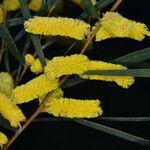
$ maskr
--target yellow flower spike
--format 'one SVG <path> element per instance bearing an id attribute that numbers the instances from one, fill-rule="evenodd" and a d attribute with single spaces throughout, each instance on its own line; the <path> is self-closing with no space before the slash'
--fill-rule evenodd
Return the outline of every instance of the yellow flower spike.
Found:
<path id="1" fill-rule="evenodd" d="M 4 144 L 6 144 L 8 141 L 8 137 L 7 139 L 6 135 L 1 132 L 0 133 L 0 148 L 2 148 Z"/>
<path id="2" fill-rule="evenodd" d="M 36 12 L 37 11 L 41 8 L 42 2 L 42 0 L 31 0 L 28 5 L 28 8 L 31 10 Z"/>
<path id="3" fill-rule="evenodd" d="M 47 112 L 57 117 L 61 117 L 76 118 L 92 118 L 96 117 L 100 115 L 102 115 L 102 110 L 100 106 L 100 101 L 98 100 L 80 100 L 68 98 L 54 98 L 47 104 L 46 111 Z"/>
<path id="4" fill-rule="evenodd" d="M 25 120 L 25 117 L 22 112 L 19 108 L 20 107 L 16 106 L 14 102 L 5 95 L 2 93 L 0 93 L 0 114 L 9 121 L 11 126 L 16 127 L 18 127 L 18 125 L 20 122 Z"/>
<path id="5" fill-rule="evenodd" d="M 64 95 L 63 91 L 59 88 L 57 88 L 48 99 L 48 100 L 45 105 L 46 108 L 48 104 L 49 106 L 49 102 L 52 100 L 50 99 L 57 98 L 62 98 Z M 42 101 L 45 96 L 43 96 L 38 99 L 41 104 Z"/>
<path id="6" fill-rule="evenodd" d="M 4 0 L 3 3 L 3 5 L 7 11 L 14 11 L 20 8 L 20 4 L 18 0 Z"/>
<path id="7" fill-rule="evenodd" d="M 85 55 L 79 54 L 74 54 L 74 55 L 63 57 L 65 56 L 55 57 L 50 61 L 48 61 L 46 67 L 44 69 L 45 74 L 51 77 L 52 78 L 58 78 L 64 75 L 78 74 L 82 74 L 83 72 L 87 71 L 88 67 L 89 60 L 88 59 Z"/>
<path id="8" fill-rule="evenodd" d="M 9 97 L 11 97 L 12 90 L 14 85 L 12 76 L 8 73 L 6 72 L 0 72 L 0 92 L 8 96 Z"/>
<path id="9" fill-rule="evenodd" d="M 35 99 L 40 97 L 46 94 L 51 91 L 56 89 L 58 85 L 58 80 L 54 79 L 51 79 L 44 75 L 41 75 L 31 80 L 25 84 L 18 86 L 13 90 L 13 95 L 15 98 L 14 100 L 16 104 L 20 104 L 23 103 L 28 102 Z"/>
<path id="10" fill-rule="evenodd" d="M 120 15 L 119 13 L 115 12 L 108 12 L 107 11 L 101 20 L 101 24 L 102 26 L 99 30 L 96 35 L 96 41 L 98 41 L 105 40 L 105 39 L 118 37 L 123 38 L 130 38 L 135 40 L 142 41 L 145 37 L 145 35 L 150 36 L 150 32 L 148 30 L 147 26 L 145 24 L 138 22 L 133 21 L 126 18 Z"/>
<path id="11" fill-rule="evenodd" d="M 81 20 L 78 19 L 58 17 L 38 17 L 37 16 L 33 18 L 28 19 L 30 20 L 25 21 L 24 25 L 26 32 L 29 32 L 35 34 L 50 36 L 57 36 L 57 35 L 69 37 L 74 38 L 80 40 L 84 39 L 85 35 L 87 35 L 89 31 L 90 27 L 90 25 Z"/>
<path id="12" fill-rule="evenodd" d="M 117 83 L 118 85 L 124 87 L 122 88 L 127 88 L 134 83 L 134 78 L 130 76 L 112 76 L 96 75 L 81 75 L 79 76 L 85 79 L 97 80 L 110 81 L 112 82 L 113 81 Z M 88 70 L 127 70 L 127 67 L 121 65 L 108 63 L 101 61 L 90 61 Z"/>

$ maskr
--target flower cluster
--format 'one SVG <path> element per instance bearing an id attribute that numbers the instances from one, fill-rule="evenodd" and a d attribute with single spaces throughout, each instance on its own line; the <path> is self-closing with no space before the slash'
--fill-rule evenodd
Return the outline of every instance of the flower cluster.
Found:
<path id="1" fill-rule="evenodd" d="M 127 67 L 117 64 L 108 63 L 101 61 L 94 61 L 90 60 L 84 55 L 79 54 L 79 55 L 76 54 L 74 55 L 63 57 L 64 56 L 59 57 L 55 57 L 51 60 L 47 60 L 47 64 L 44 69 L 44 73 L 51 78 L 58 78 L 64 75 L 69 75 L 76 74 L 80 75 L 81 78 L 93 80 L 101 80 L 105 81 L 116 82 L 118 85 L 123 87 L 124 88 L 129 88 L 134 82 L 134 78 L 130 76 L 114 76 L 94 75 L 90 75 L 82 74 L 89 70 L 127 70 Z M 36 59 L 30 63 L 31 65 L 30 67 L 32 72 L 37 73 L 42 72 L 43 70 L 40 62 L 39 59 Z M 32 55 L 28 54 L 24 57 L 28 57 L 29 59 L 27 60 L 26 58 L 26 62 L 28 63 L 30 58 L 33 57 Z M 39 68 L 41 69 L 36 69 Z"/>
<path id="2" fill-rule="evenodd" d="M 19 127 L 18 126 L 20 122 L 25 120 L 25 117 L 22 112 L 17 105 L 13 102 L 14 98 L 12 94 L 13 86 L 13 80 L 9 74 L 7 73 L 1 72 L 0 75 L 0 114 L 9 121 L 11 126 L 15 127 Z"/>
<path id="3" fill-rule="evenodd" d="M 66 18 L 60 17 L 56 18 L 52 17 L 35 17 L 30 19 L 24 23 L 25 29 L 28 32 L 35 34 L 50 36 L 57 36 L 55 35 L 65 36 L 73 38 L 80 40 L 84 39 L 85 35 L 89 34 L 88 33 L 88 30 L 91 28 L 90 25 L 78 19 Z M 106 40 L 105 39 L 118 37 L 123 38 L 129 38 L 140 41 L 144 39 L 145 35 L 150 36 L 150 32 L 149 32 L 147 27 L 145 24 L 127 19 L 116 12 L 107 12 L 105 14 L 101 20 L 101 26 L 99 30 L 96 35 L 96 41 Z"/>
<path id="4" fill-rule="evenodd" d="M 98 41 L 105 40 L 105 39 L 118 37 L 123 38 L 129 38 L 140 41 L 144 39 L 145 35 L 146 35 L 150 36 L 150 32 L 148 30 L 147 26 L 145 24 L 138 22 L 133 21 L 123 17 L 123 16 L 116 12 L 108 12 L 107 11 L 101 20 L 101 24 L 102 26 L 98 32 L 97 31 L 96 37 L 96 41 Z"/>

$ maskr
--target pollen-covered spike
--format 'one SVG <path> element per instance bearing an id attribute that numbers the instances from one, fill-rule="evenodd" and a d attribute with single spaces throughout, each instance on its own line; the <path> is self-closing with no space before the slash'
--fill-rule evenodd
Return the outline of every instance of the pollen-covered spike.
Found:
<path id="1" fill-rule="evenodd" d="M 61 17 L 39 17 L 37 16 L 33 18 L 28 19 L 30 20 L 25 21 L 24 26 L 26 31 L 31 33 L 36 34 L 48 36 L 55 36 L 59 35 L 60 36 L 64 36 L 74 38 L 80 40 L 84 39 L 86 34 L 88 34 L 90 27 L 90 25 L 81 20 L 77 19 Z"/>

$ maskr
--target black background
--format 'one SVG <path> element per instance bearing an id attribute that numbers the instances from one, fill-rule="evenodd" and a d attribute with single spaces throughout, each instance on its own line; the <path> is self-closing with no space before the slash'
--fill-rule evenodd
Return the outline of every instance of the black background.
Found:
<path id="1" fill-rule="evenodd" d="M 62 121 L 60 122 L 54 122 L 32 123 L 18 138 L 15 143 L 11 146 L 10 150 L 29 150 L 33 149 L 40 150 L 64 150 L 81 149 L 90 150 L 99 149 L 103 150 L 110 149 L 121 149 L 144 150 L 149 148 L 133 143 L 127 141 L 105 133 L 87 127 L 76 123 L 72 121 Z M 84 83 L 64 90 L 66 97 L 92 99 L 100 99 L 102 103 L 102 107 L 104 112 L 103 116 L 135 117 L 138 116 L 150 116 L 149 94 L 150 80 L 149 78 L 136 78 L 136 82 L 128 89 L 124 89 L 118 86 L 114 83 L 111 83 L 99 81 L 88 81 Z M 88 51 L 87 54 L 91 59 L 103 60 L 108 59 L 112 59 L 128 53 L 134 51 L 144 48 L 148 47 L 150 43 L 150 39 L 146 38 L 141 42 L 136 41 L 129 39 L 119 39 L 115 39 L 105 40 L 105 41 L 94 43 L 94 51 Z M 121 5 L 117 11 L 127 18 L 142 22 L 146 24 L 150 27 L 150 7 L 149 0 L 125 0 Z M 148 122 L 127 123 L 111 122 L 101 121 L 99 118 L 91 121 L 94 121 L 124 131 L 128 132 L 135 135 L 150 139 L 150 123 Z M 70 10 L 69 15 L 73 14 L 78 15 L 82 10 L 75 8 Z M 34 107 L 28 105 L 27 107 L 34 111 Z M 73 7 L 69 3 L 66 7 Z M 30 103 L 36 105 L 36 102 L 32 102 Z M 69 14 L 67 12 L 64 16 Z"/>

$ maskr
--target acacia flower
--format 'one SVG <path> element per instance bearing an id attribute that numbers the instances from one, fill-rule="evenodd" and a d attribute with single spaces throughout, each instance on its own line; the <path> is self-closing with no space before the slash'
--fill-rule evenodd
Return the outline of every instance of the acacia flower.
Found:
<path id="1" fill-rule="evenodd" d="M 74 55 L 63 57 L 65 56 L 55 57 L 50 61 L 48 61 L 46 67 L 44 68 L 45 74 L 46 74 L 51 77 L 54 78 L 58 78 L 64 75 L 81 74 L 86 71 L 87 71 L 89 61 L 87 57 L 85 55 L 79 54 L 74 54 Z"/>
<path id="2" fill-rule="evenodd" d="M 96 117 L 100 115 L 102 115 L 102 110 L 100 106 L 100 101 L 98 100 L 80 100 L 68 98 L 53 98 L 48 102 L 50 103 L 47 103 L 45 111 L 57 117 L 61 117 L 76 118 L 92 118 Z"/>
<path id="3" fill-rule="evenodd" d="M 26 64 L 30 66 L 31 73 L 32 72 L 38 74 L 38 73 L 42 73 L 43 72 L 43 68 L 41 63 L 39 59 L 35 59 L 32 55 L 28 54 L 26 55 L 25 56 L 25 60 Z"/>
<path id="4" fill-rule="evenodd" d="M 41 7 L 42 4 L 42 0 L 31 0 L 28 5 L 28 8 L 33 11 L 38 11 Z"/>
<path id="5" fill-rule="evenodd" d="M 103 17 L 101 20 L 101 25 L 102 25 L 98 32 L 97 31 L 96 37 L 96 41 L 98 41 L 105 40 L 105 39 L 118 37 L 123 38 L 129 38 L 134 39 L 140 41 L 144 39 L 146 34 L 147 35 L 150 36 L 150 32 L 148 30 L 147 26 L 145 24 L 138 22 L 133 21 L 126 18 L 119 14 L 120 13 L 114 12 L 107 12 Z"/>
<path id="6" fill-rule="evenodd" d="M 39 17 L 37 16 L 33 18 L 28 19 L 30 20 L 25 21 L 24 26 L 26 31 L 31 33 L 36 34 L 50 36 L 55 36 L 59 35 L 60 36 L 64 36 L 74 38 L 80 40 L 84 39 L 85 35 L 87 35 L 89 31 L 90 27 L 90 25 L 81 20 L 77 19 L 61 17 Z"/>
<path id="7" fill-rule="evenodd" d="M 4 0 L 3 3 L 3 5 L 7 11 L 14 11 L 20 8 L 20 4 L 18 0 Z"/>
<path id="8" fill-rule="evenodd" d="M 0 133 L 0 148 L 2 148 L 4 144 L 6 144 L 8 141 L 7 137 L 6 136 L 6 135 L 1 132 Z"/>
<path id="9" fill-rule="evenodd" d="M 85 75 L 81 75 L 79 76 L 85 79 L 98 80 L 109 81 L 113 82 L 112 81 L 116 82 L 116 83 L 124 88 L 127 88 L 134 83 L 134 78 L 130 76 L 114 76 L 98 75 L 89 75 L 83 74 Z M 88 68 L 88 70 L 127 70 L 127 67 L 120 65 L 116 64 L 108 63 L 101 61 L 90 61 Z"/>
<path id="10" fill-rule="evenodd" d="M 9 73 L 5 72 L 0 72 L 0 92 L 4 94 L 9 97 L 11 97 L 12 90 L 14 85 L 13 84 L 13 79 Z"/>
<path id="11" fill-rule="evenodd" d="M 11 126 L 16 127 L 18 127 L 18 125 L 20 122 L 25 120 L 25 117 L 22 112 L 19 108 L 19 107 L 15 105 L 15 104 L 12 100 L 2 93 L 0 93 L 0 114 L 9 121 Z"/>
<path id="12" fill-rule="evenodd" d="M 28 102 L 35 99 L 40 97 L 46 94 L 51 91 L 55 90 L 57 88 L 58 84 L 58 80 L 54 79 L 51 79 L 44 75 L 41 75 L 31 80 L 25 84 L 23 84 L 19 86 L 18 86 L 14 89 L 13 90 L 13 96 L 15 97 L 14 102 L 15 100 L 15 103 L 19 104 L 23 103 Z"/>

